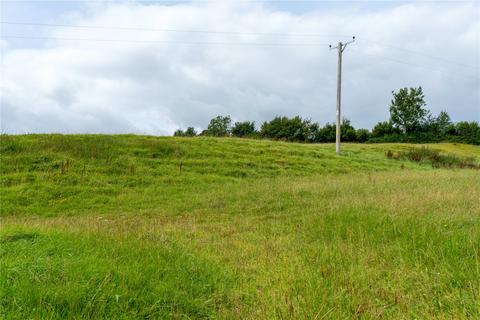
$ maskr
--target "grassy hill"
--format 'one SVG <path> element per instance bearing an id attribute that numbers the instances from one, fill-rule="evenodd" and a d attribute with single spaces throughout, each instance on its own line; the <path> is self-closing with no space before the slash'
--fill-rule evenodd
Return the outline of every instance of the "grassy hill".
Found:
<path id="1" fill-rule="evenodd" d="M 187 318 L 268 319 L 423 318 L 476 318 L 480 316 L 480 172 L 473 169 L 434 169 L 430 163 L 388 159 L 384 153 L 408 151 L 414 146 L 406 144 L 344 144 L 342 157 L 335 157 L 333 144 L 319 145 L 236 139 L 154 137 L 127 135 L 39 135 L 3 136 L 0 141 L 1 202 L 0 261 L 0 314 L 5 318 L 78 319 Z M 480 159 L 480 147 L 457 144 L 428 145 L 444 154 Z"/>

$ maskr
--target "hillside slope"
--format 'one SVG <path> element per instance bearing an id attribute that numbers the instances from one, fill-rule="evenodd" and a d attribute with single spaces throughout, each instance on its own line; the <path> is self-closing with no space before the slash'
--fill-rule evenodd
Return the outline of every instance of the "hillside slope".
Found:
<path id="1" fill-rule="evenodd" d="M 335 157 L 333 144 L 312 145 L 240 139 L 152 137 L 148 136 L 67 135 L 27 135 L 23 136 L 3 136 L 1 140 L 1 160 L 0 167 L 3 203 L 2 214 L 62 215 L 83 213 L 132 212 L 148 208 L 154 209 L 160 204 L 168 202 L 173 206 L 200 193 L 210 193 L 212 189 L 223 189 L 225 184 L 248 185 L 259 179 L 278 177 L 296 177 L 331 174 L 357 174 L 379 171 L 399 170 L 402 164 L 407 169 L 427 170 L 431 169 L 428 165 L 420 166 L 414 163 L 390 160 L 385 157 L 385 150 L 407 150 L 413 145 L 403 144 L 377 144 L 369 145 L 345 144 L 341 157 Z M 437 144 L 433 148 L 462 156 L 468 155 L 480 158 L 480 146 Z M 194 205 L 182 211 L 192 210 Z"/>
<path id="2" fill-rule="evenodd" d="M 479 318 L 478 294 L 480 287 L 480 173 L 472 169 L 434 169 L 431 165 L 387 158 L 384 152 L 408 150 L 415 146 L 406 144 L 344 145 L 342 157 L 334 156 L 334 144 L 312 145 L 237 139 L 155 137 L 126 135 L 27 135 L 1 137 L 1 180 L 0 283 L 1 313 L 6 318 L 92 319 L 171 318 L 272 319 L 419 318 Z M 480 146 L 436 144 L 428 147 L 462 157 L 480 158 Z"/>

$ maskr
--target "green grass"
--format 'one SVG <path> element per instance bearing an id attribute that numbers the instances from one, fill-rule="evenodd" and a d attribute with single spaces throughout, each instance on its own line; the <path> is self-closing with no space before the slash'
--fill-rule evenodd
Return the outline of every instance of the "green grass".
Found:
<path id="1" fill-rule="evenodd" d="M 385 155 L 388 150 L 399 153 L 411 150 L 410 144 L 344 144 L 342 157 L 335 157 L 333 144 L 313 145 L 237 139 L 193 138 L 172 138 L 125 135 L 119 136 L 85 135 L 3 135 L 0 142 L 1 161 L 0 318 L 11 319 L 129 319 L 133 318 L 224 319 L 428 319 L 474 319 L 480 316 L 480 171 L 472 169 L 435 169 L 428 163 L 389 159 Z M 457 144 L 435 144 L 427 146 L 447 156 L 468 157 L 479 163 L 480 147 Z"/>

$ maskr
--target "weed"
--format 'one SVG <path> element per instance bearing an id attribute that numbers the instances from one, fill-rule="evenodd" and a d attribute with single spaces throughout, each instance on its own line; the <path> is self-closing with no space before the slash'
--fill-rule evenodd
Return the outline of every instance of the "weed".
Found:
<path id="1" fill-rule="evenodd" d="M 1 237 L 0 238 L 0 243 L 5 243 L 18 241 L 23 240 L 27 241 L 31 241 L 35 240 L 38 236 L 36 233 L 26 232 L 15 232 L 15 233 Z"/>
<path id="2" fill-rule="evenodd" d="M 461 157 L 454 155 L 441 153 L 437 150 L 426 147 L 422 147 L 420 148 L 413 148 L 406 152 L 402 152 L 395 154 L 389 150 L 386 154 L 386 157 L 390 159 L 405 159 L 409 160 L 413 162 L 429 162 L 433 168 L 458 168 L 465 169 L 463 168 L 474 169 L 480 169 L 480 163 L 479 165 L 474 157 Z"/>

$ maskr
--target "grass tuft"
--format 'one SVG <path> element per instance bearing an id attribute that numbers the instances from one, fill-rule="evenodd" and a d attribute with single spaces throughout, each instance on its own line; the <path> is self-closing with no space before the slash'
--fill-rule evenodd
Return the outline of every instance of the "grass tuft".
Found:
<path id="1" fill-rule="evenodd" d="M 419 162 L 430 163 L 433 168 L 450 168 L 473 169 L 480 169 L 480 165 L 477 161 L 475 157 L 460 157 L 455 155 L 449 154 L 442 154 L 437 150 L 426 147 L 422 147 L 418 148 L 413 148 L 407 151 L 393 152 L 389 150 L 385 153 L 386 157 L 390 159 L 397 159 L 395 160 L 405 159 L 409 160 L 413 162 Z"/>

